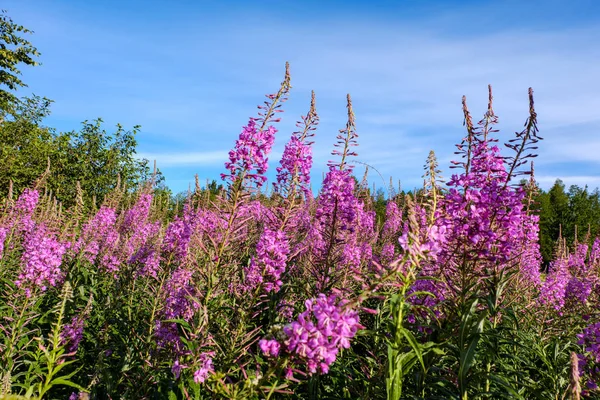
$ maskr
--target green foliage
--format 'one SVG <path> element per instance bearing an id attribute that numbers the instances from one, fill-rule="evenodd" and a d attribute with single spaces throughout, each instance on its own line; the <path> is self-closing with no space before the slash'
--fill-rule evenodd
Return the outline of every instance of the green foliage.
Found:
<path id="1" fill-rule="evenodd" d="M 79 181 L 87 201 L 94 199 L 100 204 L 108 194 L 115 189 L 118 181 L 130 189 L 134 189 L 153 178 L 148 159 L 140 160 L 135 158 L 137 142 L 135 136 L 139 131 L 140 126 L 135 126 L 132 131 L 126 131 L 120 124 L 114 133 L 107 132 L 102 126 L 102 120 L 98 119 L 92 122 L 84 121 L 81 130 L 60 134 L 55 138 L 56 150 L 54 157 L 54 163 L 51 162 L 51 174 L 48 180 L 49 186 L 60 200 L 67 205 L 72 205 L 76 195 L 76 182 Z M 164 179 L 158 171 L 154 179 L 156 186 L 161 189 L 166 189 L 162 184 Z"/>
<path id="2" fill-rule="evenodd" d="M 50 129 L 40 125 L 41 120 L 49 114 L 49 106 L 51 102 L 47 99 L 35 97 L 17 103 L 14 115 L 11 119 L 0 123 L 0 196 L 5 197 L 8 193 L 11 180 L 18 192 L 28 186 L 47 169 L 48 160 L 52 161 L 57 153 L 57 148 L 54 134 Z"/>
<path id="3" fill-rule="evenodd" d="M 50 100 L 34 97 L 20 102 L 14 117 L 0 124 L 0 196 L 7 196 L 11 180 L 14 186 L 13 190 L 17 193 L 28 187 L 49 168 L 49 173 L 46 177 L 46 186 L 64 206 L 70 207 L 74 204 L 77 196 L 77 181 L 83 191 L 84 203 L 89 207 L 100 204 L 109 193 L 116 189 L 118 183 L 134 190 L 145 182 L 154 179 L 157 194 L 165 194 L 170 198 L 170 193 L 164 184 L 164 178 L 159 170 L 154 177 L 148 160 L 135 158 L 137 144 L 136 135 L 139 131 L 139 125 L 128 131 L 119 124 L 113 134 L 103 128 L 101 118 L 91 122 L 85 121 L 80 130 L 57 134 L 51 129 L 41 125 L 41 120 L 49 114 Z"/>
<path id="4" fill-rule="evenodd" d="M 0 122 L 8 114 L 12 113 L 18 103 L 18 98 L 11 92 L 21 87 L 28 86 L 18 77 L 21 73 L 19 66 L 22 64 L 32 66 L 38 65 L 34 57 L 39 57 L 39 52 L 29 41 L 22 37 L 23 34 L 29 34 L 33 32 L 24 27 L 15 23 L 7 14 L 5 10 L 0 10 Z"/>
<path id="5" fill-rule="evenodd" d="M 573 243 L 576 238 L 580 242 L 591 240 L 600 233 L 600 193 L 597 189 L 591 192 L 586 187 L 582 188 L 573 184 L 567 192 L 563 182 L 558 179 L 547 193 L 542 191 L 535 198 L 539 208 L 540 222 L 540 240 L 541 252 L 545 263 L 549 262 L 553 256 L 557 241 L 561 237 L 566 239 L 567 243 Z"/>

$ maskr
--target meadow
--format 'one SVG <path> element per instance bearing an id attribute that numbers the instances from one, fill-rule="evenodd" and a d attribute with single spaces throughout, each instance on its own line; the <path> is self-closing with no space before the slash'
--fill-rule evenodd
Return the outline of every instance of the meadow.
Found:
<path id="1" fill-rule="evenodd" d="M 61 204 L 48 186 L 48 171 L 20 191 L 9 183 L 0 212 L 0 388 L 1 398 L 68 399 L 558 399 L 600 398 L 600 243 L 582 228 L 573 240 L 557 239 L 549 266 L 542 265 L 533 158 L 540 140 L 531 88 L 525 126 L 506 143 L 499 143 L 491 89 L 487 111 L 479 123 L 474 122 L 463 97 L 465 136 L 458 141 L 452 177 L 442 182 L 433 152 L 426 160 L 423 189 L 404 195 L 390 185 L 385 197 L 385 211 L 377 213 L 367 179 L 354 176 L 359 143 L 351 97 L 347 96 L 347 125 L 340 130 L 323 182 L 311 182 L 312 148 L 319 121 L 315 95 L 288 140 L 281 161 L 268 159 L 275 137 L 290 135 L 276 130 L 291 87 L 288 70 L 280 87 L 264 101 L 242 129 L 225 163 L 221 188 L 197 187 L 174 206 L 157 194 L 155 175 L 134 189 L 119 182 L 99 204 L 89 201 L 79 183 L 71 188 L 76 193 L 74 204 Z M 267 169 L 276 168 L 276 182 L 267 185 Z"/>

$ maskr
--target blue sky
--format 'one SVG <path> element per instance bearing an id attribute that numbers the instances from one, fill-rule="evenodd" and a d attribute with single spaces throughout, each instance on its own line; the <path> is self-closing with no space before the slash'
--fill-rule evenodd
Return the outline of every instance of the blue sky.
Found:
<path id="1" fill-rule="evenodd" d="M 279 129 L 270 168 L 273 172 L 296 120 L 308 110 L 311 90 L 315 90 L 321 123 L 316 133 L 314 181 L 319 183 L 338 131 L 345 126 L 345 94 L 352 94 L 359 136 L 358 161 L 372 165 L 383 177 L 374 172 L 369 177 L 378 186 L 385 186 L 390 176 L 408 189 L 420 186 L 423 165 L 430 149 L 435 151 L 447 178 L 455 144 L 463 138 L 461 96 L 465 94 L 476 122 L 486 109 L 487 85 L 492 83 L 502 142 L 521 129 L 527 115 L 527 88 L 533 86 L 542 138 L 535 177 L 545 189 L 560 177 L 568 184 L 600 186 L 600 4 L 596 1 L 398 1 L 160 1 L 122 0 L 84 1 L 4 0 L 3 6 L 14 20 L 36 32 L 30 39 L 41 52 L 42 66 L 23 70 L 23 80 L 30 85 L 22 94 L 30 92 L 53 99 L 52 114 L 45 123 L 63 132 L 79 128 L 81 121 L 102 117 L 109 129 L 118 122 L 129 128 L 137 124 L 143 126 L 138 138 L 140 155 L 156 161 L 174 192 L 186 190 L 197 172 L 201 180 L 217 178 L 242 126 L 254 115 L 265 94 L 276 91 L 283 75 L 285 61 L 291 62 L 292 88 Z"/>

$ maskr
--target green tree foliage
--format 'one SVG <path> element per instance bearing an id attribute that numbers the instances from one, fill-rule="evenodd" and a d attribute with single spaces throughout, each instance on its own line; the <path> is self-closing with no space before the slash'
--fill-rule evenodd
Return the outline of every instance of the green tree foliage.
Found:
<path id="1" fill-rule="evenodd" d="M 558 178 L 548 192 L 540 191 L 536 199 L 539 206 L 540 220 L 540 238 L 542 255 L 546 263 L 551 260 L 556 243 L 560 235 L 566 239 L 567 243 L 573 243 L 576 237 L 580 242 L 585 241 L 589 230 L 591 239 L 600 233 L 600 193 L 597 189 L 591 192 L 586 187 L 582 188 L 573 184 L 567 191 L 563 182 Z"/>
<path id="2" fill-rule="evenodd" d="M 56 150 L 50 183 L 53 190 L 62 201 L 72 201 L 76 194 L 76 182 L 79 181 L 84 193 L 88 198 L 100 201 L 115 188 L 118 180 L 128 188 L 135 189 L 139 185 L 151 179 L 153 173 L 148 160 L 135 158 L 137 142 L 135 136 L 139 131 L 140 126 L 136 126 L 130 131 L 124 129 L 121 125 L 117 125 L 115 133 L 109 133 L 103 127 L 101 118 L 91 122 L 84 121 L 80 130 L 60 134 L 55 137 Z M 155 177 L 155 183 L 160 190 L 165 190 L 163 183 L 164 179 L 158 170 Z"/>
<path id="3" fill-rule="evenodd" d="M 51 190 L 62 203 L 67 206 L 73 204 L 76 196 L 76 188 L 78 180 L 84 193 L 84 199 L 88 205 L 94 198 L 98 204 L 114 189 L 119 181 L 127 187 L 133 189 L 152 178 L 153 173 L 148 160 L 135 158 L 137 142 L 135 136 L 139 130 L 137 126 L 130 130 L 126 130 L 119 124 L 113 134 L 103 128 L 101 118 L 91 122 L 85 121 L 80 130 L 56 134 L 52 129 L 43 126 L 39 123 L 40 118 L 47 115 L 49 101 L 36 98 L 22 103 L 20 112 L 15 117 L 0 124 L 0 196 L 7 196 L 10 180 L 14 185 L 14 190 L 18 193 L 37 179 L 50 165 L 50 173 L 46 179 L 47 188 Z M 157 171 L 155 182 L 157 189 L 165 192 L 164 177 Z M 36 114 L 39 118 L 31 118 Z"/>
<path id="4" fill-rule="evenodd" d="M 21 64 L 33 66 L 38 64 L 35 58 L 39 56 L 37 49 L 27 40 L 22 36 L 33 32 L 24 27 L 15 23 L 7 14 L 5 10 L 0 10 L 0 119 L 3 119 L 5 115 L 13 112 L 18 100 L 12 91 L 27 86 L 18 76 L 22 74 L 19 68 Z"/>
<path id="5" fill-rule="evenodd" d="M 14 118 L 0 123 L 0 196 L 5 197 L 8 191 L 10 181 L 14 182 L 15 188 L 25 188 L 44 172 L 47 166 L 47 160 L 55 158 L 57 150 L 54 134 L 50 129 L 42 126 L 40 122 L 48 113 L 49 100 L 36 97 L 18 102 L 15 106 Z"/>

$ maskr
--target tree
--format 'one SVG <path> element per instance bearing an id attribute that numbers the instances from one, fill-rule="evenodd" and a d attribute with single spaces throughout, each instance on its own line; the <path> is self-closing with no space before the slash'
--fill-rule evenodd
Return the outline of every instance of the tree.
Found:
<path id="1" fill-rule="evenodd" d="M 153 171 L 150 167 L 148 160 L 135 158 L 137 142 L 135 136 L 139 130 L 138 126 L 128 131 L 118 124 L 115 133 L 109 133 L 103 128 L 101 119 L 91 122 L 85 121 L 79 131 L 57 133 L 41 124 L 43 118 L 49 114 L 50 100 L 35 97 L 18 102 L 13 116 L 0 125 L 0 197 L 6 197 L 10 180 L 17 194 L 30 185 L 46 170 L 49 160 L 51 173 L 46 177 L 46 187 L 67 207 L 75 203 L 77 182 L 83 190 L 84 200 L 89 206 L 94 198 L 97 205 L 115 188 L 118 180 L 132 190 L 152 178 Z M 155 178 L 155 191 L 171 196 L 164 184 L 164 178 L 158 170 Z"/>
<path id="2" fill-rule="evenodd" d="M 570 211 L 569 210 L 569 197 L 565 190 L 565 184 L 558 178 L 547 193 L 541 193 L 539 199 L 541 211 L 540 212 L 540 234 L 541 252 L 545 262 L 550 261 L 553 257 L 553 252 L 560 232 L 567 233 L 569 228 L 568 223 Z"/>
<path id="3" fill-rule="evenodd" d="M 134 136 L 139 132 L 140 126 L 134 126 L 132 130 L 125 130 L 121 125 L 117 125 L 116 131 L 112 133 L 107 132 L 102 126 L 102 120 L 98 119 L 92 122 L 84 121 L 81 130 L 63 133 L 55 137 L 56 153 L 53 158 L 52 176 L 49 180 L 49 184 L 60 200 L 68 204 L 75 199 L 76 191 L 76 183 L 78 180 L 87 200 L 95 199 L 99 203 L 114 189 L 118 180 L 131 190 L 152 179 L 153 171 L 150 167 L 149 160 L 135 158 L 137 142 Z M 164 190 L 164 178 L 158 170 L 155 177 L 155 187 Z"/>
<path id="4" fill-rule="evenodd" d="M 24 87 L 28 86 L 18 77 L 21 73 L 19 66 L 23 64 L 31 66 L 39 65 L 35 59 L 40 55 L 36 48 L 27 40 L 22 37 L 23 34 L 29 34 L 33 32 L 24 27 L 13 22 L 7 14 L 5 10 L 0 10 L 0 121 L 4 119 L 7 114 L 12 114 L 18 101 L 17 97 L 12 92 L 20 87 Z"/>
<path id="5" fill-rule="evenodd" d="M 0 124 L 0 197 L 6 197 L 10 180 L 14 184 L 17 194 L 23 188 L 28 186 L 46 170 L 48 159 L 54 162 L 57 152 L 57 148 L 52 130 L 41 125 L 41 120 L 49 114 L 50 100 L 35 97 L 16 103 L 12 117 Z"/>

